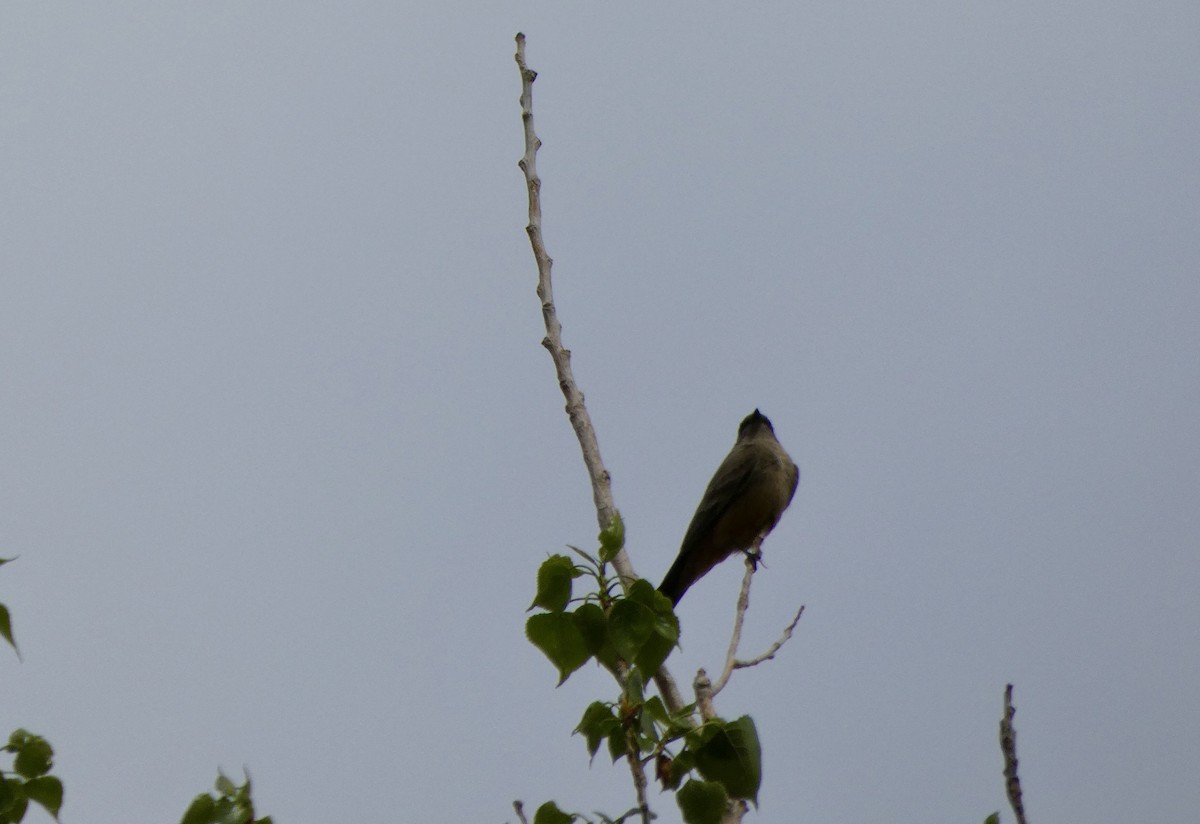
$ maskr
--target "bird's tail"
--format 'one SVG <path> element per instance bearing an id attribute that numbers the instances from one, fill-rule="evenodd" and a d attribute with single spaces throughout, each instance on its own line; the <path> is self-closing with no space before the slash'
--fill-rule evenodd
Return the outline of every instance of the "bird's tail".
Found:
<path id="1" fill-rule="evenodd" d="M 696 576 L 689 574 L 686 554 L 681 552 L 668 571 L 658 589 L 662 593 L 671 599 L 673 607 L 677 605 L 686 591 L 696 581 Z"/>

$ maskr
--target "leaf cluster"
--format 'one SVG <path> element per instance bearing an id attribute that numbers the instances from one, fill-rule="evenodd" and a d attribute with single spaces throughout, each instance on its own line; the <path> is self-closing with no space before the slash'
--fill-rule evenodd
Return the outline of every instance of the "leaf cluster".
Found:
<path id="1" fill-rule="evenodd" d="M 668 713 L 659 696 L 642 699 L 636 690 L 627 690 L 617 704 L 595 701 L 588 707 L 575 731 L 584 736 L 589 753 L 593 758 L 604 743 L 614 763 L 633 745 L 642 761 L 654 760 L 656 776 L 664 789 L 674 790 L 685 821 L 691 824 L 721 820 L 730 800 L 742 799 L 756 803 L 761 781 L 761 748 L 753 719 L 746 715 L 730 722 L 717 718 L 695 725 L 692 720 L 692 705 L 674 714 Z"/>
<path id="2" fill-rule="evenodd" d="M 582 561 L 578 562 L 567 555 L 552 555 L 543 562 L 537 573 L 537 590 L 530 608 L 543 610 L 526 621 L 526 638 L 545 654 L 558 671 L 560 684 L 592 658 L 623 681 L 622 673 L 632 666 L 645 675 L 653 675 L 678 642 L 679 626 L 669 600 L 645 580 L 635 580 L 623 594 L 619 580 L 608 575 L 608 564 L 624 544 L 624 528 L 619 516 L 599 536 L 600 547 L 595 555 L 570 547 Z M 596 590 L 575 598 L 575 581 L 586 577 L 594 583 Z"/>
<path id="3" fill-rule="evenodd" d="M 594 824 L 593 819 L 580 813 L 569 813 L 562 810 L 552 801 L 547 801 L 541 805 L 535 813 L 532 824 L 572 824 L 577 821 Z M 636 819 L 640 814 L 638 808 L 632 808 L 615 819 L 601 813 L 595 813 L 596 817 L 595 822 L 602 824 L 622 824 L 627 821 Z"/>
<path id="4" fill-rule="evenodd" d="M 4 751 L 13 754 L 12 770 L 0 770 L 0 824 L 16 824 L 23 819 L 30 801 L 36 802 L 57 820 L 63 797 L 63 786 L 61 780 L 49 774 L 53 764 L 53 749 L 47 740 L 23 729 L 17 729 L 11 734 Z"/>
<path id="5" fill-rule="evenodd" d="M 53 748 L 46 739 L 20 728 L 12 732 L 3 750 L 14 755 L 11 770 L 0 769 L 0 824 L 16 824 L 24 819 L 30 800 L 40 805 L 57 820 L 63 799 L 63 786 L 60 779 L 49 774 L 53 764 Z M 0 636 L 21 656 L 12 631 L 11 616 L 6 606 L 0 602 Z M 15 559 L 0 558 L 0 567 Z"/>
<path id="6" fill-rule="evenodd" d="M 595 555 L 570 547 L 579 560 L 563 554 L 549 556 L 537 572 L 537 590 L 530 608 L 543 610 L 526 620 L 526 637 L 547 656 L 559 673 L 559 685 L 591 659 L 612 672 L 621 688 L 617 701 L 593 701 L 586 709 L 574 732 L 582 735 L 592 759 L 603 745 L 612 761 L 630 757 L 645 765 L 653 760 L 661 786 L 675 792 L 686 823 L 720 822 L 732 798 L 756 802 L 761 780 L 761 751 L 754 722 L 747 715 L 733 721 L 714 719 L 696 725 L 693 705 L 672 713 L 659 695 L 646 696 L 645 687 L 679 641 L 679 625 L 670 601 L 643 578 L 630 583 L 626 591 L 608 573 L 608 564 L 624 544 L 624 527 L 618 515 L 611 526 L 601 532 Z M 590 821 L 580 813 L 565 813 L 550 801 L 538 809 L 533 824 L 568 824 L 574 820 Z M 636 810 L 615 819 L 601 818 L 605 821 L 622 821 Z"/>
<path id="7" fill-rule="evenodd" d="M 181 824 L 273 824 L 270 816 L 256 819 L 251 796 L 251 781 L 247 774 L 243 784 L 239 786 L 219 771 L 215 784 L 216 794 L 200 794 L 193 801 L 181 820 Z"/>

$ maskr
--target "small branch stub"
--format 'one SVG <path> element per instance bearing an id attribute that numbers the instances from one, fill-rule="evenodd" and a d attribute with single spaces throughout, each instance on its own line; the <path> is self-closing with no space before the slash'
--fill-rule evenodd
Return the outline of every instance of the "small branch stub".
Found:
<path id="1" fill-rule="evenodd" d="M 713 701 L 713 694 L 712 683 L 705 670 L 701 667 L 698 671 L 693 683 L 693 687 L 696 700 L 697 709 L 703 721 L 709 721 L 717 717 Z"/>

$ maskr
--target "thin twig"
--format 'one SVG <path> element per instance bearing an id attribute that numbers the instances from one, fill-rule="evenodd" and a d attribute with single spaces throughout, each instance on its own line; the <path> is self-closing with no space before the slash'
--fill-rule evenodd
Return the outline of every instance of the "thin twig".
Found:
<path id="1" fill-rule="evenodd" d="M 754 658 L 745 660 L 740 659 L 726 662 L 726 668 L 718 684 L 714 689 L 714 693 L 719 692 L 726 684 L 733 670 L 752 667 L 774 658 L 785 643 L 791 639 L 805 608 L 802 604 L 794 617 L 778 639 L 764 652 Z"/>
<path id="2" fill-rule="evenodd" d="M 1004 774 L 1006 781 L 1006 792 L 1016 818 L 1016 824 L 1027 824 L 1023 807 L 1022 794 L 1018 772 L 1018 760 L 1016 754 L 1016 733 L 1012 722 L 1016 711 L 1012 703 L 1013 684 L 1007 684 L 1004 696 L 1004 714 L 1000 722 L 1000 745 L 1004 759 Z"/>
<path id="3" fill-rule="evenodd" d="M 631 771 L 632 778 L 634 783 L 638 810 L 643 824 L 650 824 L 653 818 L 648 802 L 647 793 L 647 779 L 645 773 L 644 765 L 639 757 L 638 746 L 636 738 L 636 732 L 631 725 L 626 728 L 626 759 Z"/>
<path id="4" fill-rule="evenodd" d="M 527 66 L 525 58 L 525 36 L 519 33 L 516 37 L 517 50 L 515 57 L 522 79 L 521 107 L 524 130 L 524 154 L 518 164 L 527 181 L 529 222 L 526 228 L 538 269 L 537 293 L 540 299 L 547 334 L 541 343 L 550 354 L 554 363 L 560 388 L 566 400 L 566 411 L 579 442 L 592 485 L 594 502 L 600 527 L 604 529 L 610 524 L 616 511 L 611 489 L 611 478 L 602 461 L 595 432 L 581 392 L 576 384 L 570 364 L 570 352 L 562 345 L 562 330 L 554 305 L 551 272 L 553 261 L 547 252 L 542 232 L 542 216 L 540 200 L 541 181 L 536 169 L 536 154 L 542 143 L 535 133 L 532 106 L 532 87 L 538 73 Z M 682 696 L 668 671 L 661 667 L 653 678 L 670 711 L 675 712 L 684 706 Z M 623 548 L 613 559 L 613 565 L 626 589 L 639 577 Z"/>
<path id="5" fill-rule="evenodd" d="M 740 644 L 745 615 L 748 609 L 751 582 L 761 555 L 761 546 L 764 536 L 760 535 L 746 554 L 745 561 L 745 571 L 736 605 L 734 623 L 725 663 L 722 673 L 713 689 L 714 696 L 722 690 L 731 675 L 735 665 L 737 651 Z"/>
<path id="6" fill-rule="evenodd" d="M 722 673 L 717 682 L 712 688 L 712 694 L 716 695 L 725 687 L 734 670 L 755 666 L 773 658 L 786 642 L 790 640 L 804 610 L 804 605 L 800 607 L 791 623 L 784 630 L 780 638 L 769 647 L 767 651 L 749 660 L 741 660 L 736 657 L 741 638 L 745 615 L 748 609 L 750 588 L 753 576 L 761 559 L 761 544 L 765 536 L 759 536 L 746 555 L 745 563 L 746 567 L 735 611 L 735 621 Z"/>
<path id="7" fill-rule="evenodd" d="M 521 824 L 529 824 L 523 810 L 523 803 L 519 800 L 513 801 L 513 807 Z"/>

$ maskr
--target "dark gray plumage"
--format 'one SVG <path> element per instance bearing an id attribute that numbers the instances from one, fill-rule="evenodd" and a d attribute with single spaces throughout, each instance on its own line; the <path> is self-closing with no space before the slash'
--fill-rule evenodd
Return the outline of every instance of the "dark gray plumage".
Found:
<path id="1" fill-rule="evenodd" d="M 658 588 L 676 605 L 688 588 L 717 564 L 736 551 L 748 549 L 759 535 L 771 532 L 792 499 L 799 481 L 798 468 L 776 438 L 770 421 L 757 409 L 741 422 L 736 443 L 711 480 L 686 532 L 678 556 Z"/>

